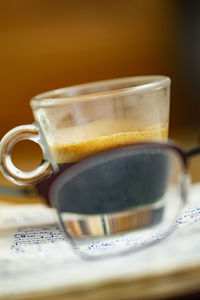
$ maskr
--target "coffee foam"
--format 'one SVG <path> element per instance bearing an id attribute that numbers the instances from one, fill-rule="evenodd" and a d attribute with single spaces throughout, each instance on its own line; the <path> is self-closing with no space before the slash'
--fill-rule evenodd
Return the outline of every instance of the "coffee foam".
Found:
<path id="1" fill-rule="evenodd" d="M 168 135 L 168 124 L 162 125 L 148 126 L 142 129 L 134 129 L 132 125 L 129 126 L 127 123 L 120 122 L 116 122 L 115 126 L 109 126 L 109 124 L 101 124 L 101 126 L 97 123 L 92 126 L 85 125 L 62 129 L 59 129 L 56 134 L 56 143 L 49 145 L 52 154 L 55 160 L 58 164 L 75 162 L 85 158 L 89 156 L 103 151 L 139 142 L 153 140 L 166 139 Z"/>

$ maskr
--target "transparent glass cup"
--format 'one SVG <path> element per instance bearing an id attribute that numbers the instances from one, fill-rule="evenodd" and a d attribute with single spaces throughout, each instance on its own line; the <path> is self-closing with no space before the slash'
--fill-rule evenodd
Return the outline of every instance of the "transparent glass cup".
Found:
<path id="1" fill-rule="evenodd" d="M 35 120 L 34 124 L 19 126 L 7 133 L 2 140 L 0 148 L 1 170 L 8 179 L 19 185 L 34 185 L 63 167 L 71 166 L 84 159 L 104 151 L 145 141 L 166 140 L 168 136 L 170 93 L 170 78 L 163 76 L 140 76 L 102 81 L 78 85 L 44 93 L 31 99 L 31 106 Z M 109 212 L 91 209 L 86 205 L 71 209 L 69 204 L 66 211 L 61 212 L 61 222 L 64 222 L 74 236 L 102 236 L 131 230 L 135 226 L 133 220 L 137 214 L 141 219 L 148 223 L 149 210 L 154 208 L 150 206 L 131 210 L 119 205 L 120 209 L 115 209 Z M 30 172 L 23 172 L 15 167 L 11 159 L 12 148 L 18 141 L 28 139 L 39 144 L 43 152 L 43 160 L 38 168 Z M 167 178 L 168 162 L 165 157 L 160 166 L 161 178 Z M 164 194 L 165 185 L 161 183 Z M 159 207 L 159 213 L 163 209 Z M 51 198 L 52 205 L 54 200 Z"/>

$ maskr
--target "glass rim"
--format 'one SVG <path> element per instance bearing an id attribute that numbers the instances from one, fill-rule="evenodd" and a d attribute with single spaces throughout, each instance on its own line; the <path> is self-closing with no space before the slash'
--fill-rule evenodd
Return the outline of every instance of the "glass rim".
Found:
<path id="1" fill-rule="evenodd" d="M 155 91 L 165 87 L 169 87 L 171 82 L 170 77 L 163 75 L 146 75 L 144 76 L 138 76 L 124 77 L 120 78 L 97 81 L 75 85 L 53 90 L 39 94 L 33 97 L 30 102 L 31 107 L 34 109 L 42 107 L 50 107 L 65 104 L 67 103 L 87 101 L 109 97 L 111 94 L 120 96 L 123 94 L 129 93 L 134 94 Z M 129 87 L 111 88 L 112 89 L 100 92 L 87 93 L 89 94 L 60 97 L 59 96 L 68 91 L 73 90 L 77 90 L 80 88 L 86 88 L 90 89 L 96 87 L 107 87 L 111 84 L 115 85 L 129 83 L 127 82 L 131 82 Z M 132 82 L 133 86 L 131 86 Z M 140 82 L 143 81 L 143 83 Z"/>

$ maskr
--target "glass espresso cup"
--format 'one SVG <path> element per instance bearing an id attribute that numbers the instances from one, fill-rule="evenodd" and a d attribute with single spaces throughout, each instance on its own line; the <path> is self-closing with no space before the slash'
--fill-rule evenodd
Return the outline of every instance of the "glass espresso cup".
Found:
<path id="1" fill-rule="evenodd" d="M 19 126 L 13 129 L 5 135 L 1 142 L 1 170 L 8 179 L 19 185 L 34 185 L 41 181 L 64 166 L 70 166 L 92 155 L 116 148 L 126 146 L 145 141 L 160 140 L 165 140 L 168 136 L 170 93 L 170 78 L 163 76 L 140 76 L 101 81 L 69 87 L 44 93 L 32 98 L 30 103 L 35 119 L 35 124 Z M 107 232 L 112 233 L 130 230 L 134 227 L 131 217 L 136 214 L 136 210 L 131 211 L 119 204 L 120 200 L 116 199 L 119 208 L 107 213 L 104 209 L 94 210 L 89 203 L 85 203 L 84 209 L 77 206 L 76 210 L 70 208 L 70 201 L 62 217 L 72 235 L 81 236 L 87 226 L 87 236 L 105 235 L 105 226 Z M 16 168 L 12 162 L 11 157 L 12 148 L 18 142 L 25 139 L 29 139 L 39 144 L 43 153 L 43 160 L 40 166 L 30 172 L 24 172 Z M 160 180 L 166 180 L 167 161 L 154 161 L 155 165 L 160 169 Z M 144 219 L 148 214 L 149 207 L 147 212 L 143 209 L 139 216 Z M 164 190 L 164 185 L 160 181 L 160 185 Z M 162 214 L 162 208 L 158 211 Z M 115 172 L 114 176 L 118 176 Z"/>

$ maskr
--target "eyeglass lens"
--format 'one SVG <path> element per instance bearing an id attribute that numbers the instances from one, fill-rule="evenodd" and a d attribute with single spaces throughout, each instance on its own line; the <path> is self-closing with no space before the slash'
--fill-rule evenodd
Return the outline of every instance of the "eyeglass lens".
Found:
<path id="1" fill-rule="evenodd" d="M 87 237 L 104 236 L 116 233 L 125 232 L 134 239 L 134 233 L 145 236 L 145 232 L 152 233 L 154 229 L 162 233 L 167 231 L 176 218 L 178 212 L 182 204 L 182 200 L 180 196 L 178 187 L 180 177 L 182 173 L 182 165 L 178 154 L 172 151 L 165 151 L 158 149 L 142 149 L 134 151 L 127 148 L 114 152 L 106 153 L 76 165 L 60 176 L 52 190 L 52 194 L 56 199 L 57 206 L 62 220 L 62 224 L 70 235 L 75 237 Z M 106 237 L 106 239 L 113 239 L 113 237 Z"/>

